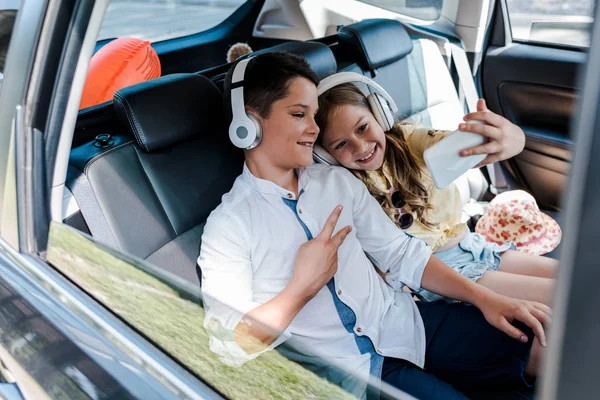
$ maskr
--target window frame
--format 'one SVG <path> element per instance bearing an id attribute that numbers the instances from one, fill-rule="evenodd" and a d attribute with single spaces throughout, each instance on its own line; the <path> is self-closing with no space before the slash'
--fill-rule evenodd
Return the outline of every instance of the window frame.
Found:
<path id="1" fill-rule="evenodd" d="M 578 46 L 561 43 L 551 42 L 538 41 L 534 40 L 515 38 L 513 34 L 511 18 L 510 17 L 510 12 L 508 4 L 508 0 L 501 0 L 503 5 L 502 9 L 504 14 L 504 22 L 507 28 L 510 35 L 510 42 L 520 44 L 537 46 L 542 47 L 583 52 L 589 52 L 589 47 L 583 46 Z M 595 20 L 592 24 L 592 28 L 595 22 Z M 590 38 L 591 36 L 591 29 L 590 31 Z"/>

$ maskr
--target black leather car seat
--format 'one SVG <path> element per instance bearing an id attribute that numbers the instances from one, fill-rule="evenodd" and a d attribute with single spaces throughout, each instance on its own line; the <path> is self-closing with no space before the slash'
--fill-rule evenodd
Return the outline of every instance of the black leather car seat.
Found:
<path id="1" fill-rule="evenodd" d="M 191 74 L 174 74 L 123 89 L 115 93 L 114 104 L 116 114 L 125 129 L 126 135 L 113 135 L 104 146 L 97 141 L 88 143 L 72 150 L 67 185 L 73 193 L 92 235 L 99 241 L 146 260 L 198 285 L 200 280 L 195 267 L 203 228 L 208 215 L 220 203 L 221 195 L 229 190 L 235 178 L 242 171 L 243 153 L 228 142 L 220 92 L 208 78 Z"/>

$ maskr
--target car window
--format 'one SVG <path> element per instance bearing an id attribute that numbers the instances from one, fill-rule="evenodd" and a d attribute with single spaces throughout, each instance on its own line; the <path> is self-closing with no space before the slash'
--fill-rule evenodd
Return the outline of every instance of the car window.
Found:
<path id="1" fill-rule="evenodd" d="M 99 35 L 98 40 L 132 36 L 152 42 L 156 42 L 185 36 L 204 31 L 216 26 L 227 18 L 247 0 L 155 0 L 151 1 L 141 0 L 111 0 L 102 26 Z"/>
<path id="2" fill-rule="evenodd" d="M 98 245 L 92 240 L 72 228 L 59 223 L 52 223 L 48 243 L 48 261 L 98 301 L 118 315 L 170 355 L 186 366 L 200 378 L 228 398 L 237 399 L 296 399 L 319 398 L 354 399 L 355 397 L 285 357 L 278 351 L 271 350 L 242 365 L 234 365 L 220 358 L 212 351 L 209 333 L 204 327 L 205 310 L 200 300 L 186 287 L 168 279 L 168 275 L 157 275 L 152 266 L 141 261 L 127 258 L 120 253 Z M 214 336 L 231 336 L 232 332 L 211 328 Z"/>
<path id="3" fill-rule="evenodd" d="M 403 1 L 393 0 L 359 0 L 359 1 L 401 14 L 411 17 L 424 20 L 435 20 L 439 17 L 442 7 L 443 0 L 407 0 Z"/>
<path id="4" fill-rule="evenodd" d="M 595 0 L 540 0 L 536 1 L 526 0 L 507 0 L 509 18 L 513 39 L 521 41 L 583 47 L 589 47 Z"/>

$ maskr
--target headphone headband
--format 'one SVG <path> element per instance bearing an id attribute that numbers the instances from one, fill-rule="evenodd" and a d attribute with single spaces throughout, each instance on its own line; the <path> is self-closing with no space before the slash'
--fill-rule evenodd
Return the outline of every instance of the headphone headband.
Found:
<path id="1" fill-rule="evenodd" d="M 397 113 L 398 108 L 391 96 L 377 83 L 371 79 L 361 74 L 354 72 L 340 72 L 329 76 L 321 80 L 318 86 L 318 96 L 324 93 L 328 90 L 343 83 L 360 82 L 372 87 L 377 90 L 378 93 L 382 95 L 389 104 L 393 113 Z"/>
<path id="2" fill-rule="evenodd" d="M 232 75 L 231 86 L 231 103 L 233 120 L 245 119 L 246 115 L 244 97 L 243 84 L 245 71 L 249 62 L 253 57 L 249 57 L 237 63 Z"/>
<path id="3" fill-rule="evenodd" d="M 232 74 L 231 85 L 231 100 L 232 120 L 229 129 L 229 135 L 230 139 L 235 146 L 241 148 L 248 150 L 255 147 L 260 143 L 262 136 L 261 127 L 257 120 L 250 114 L 246 113 L 244 97 L 244 78 L 246 69 L 248 64 L 253 57 L 249 57 L 238 62 L 235 66 Z"/>
<path id="4" fill-rule="evenodd" d="M 237 83 L 241 81 L 243 81 L 245 73 L 246 68 L 250 60 L 251 60 L 255 57 L 247 57 L 237 63 L 233 72 L 232 77 L 232 84 Z"/>

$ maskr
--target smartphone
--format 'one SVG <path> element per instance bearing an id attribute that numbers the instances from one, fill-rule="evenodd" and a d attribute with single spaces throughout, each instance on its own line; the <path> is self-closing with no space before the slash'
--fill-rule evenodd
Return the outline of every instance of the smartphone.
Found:
<path id="1" fill-rule="evenodd" d="M 463 174 L 483 160 L 488 154 L 475 155 L 467 157 L 462 157 L 458 154 L 461 150 L 482 144 L 488 140 L 484 136 L 474 133 L 456 130 L 424 151 L 424 159 L 427 167 L 433 179 L 434 185 L 439 189 L 443 189 Z M 469 121 L 468 123 L 485 124 L 481 121 Z"/>

